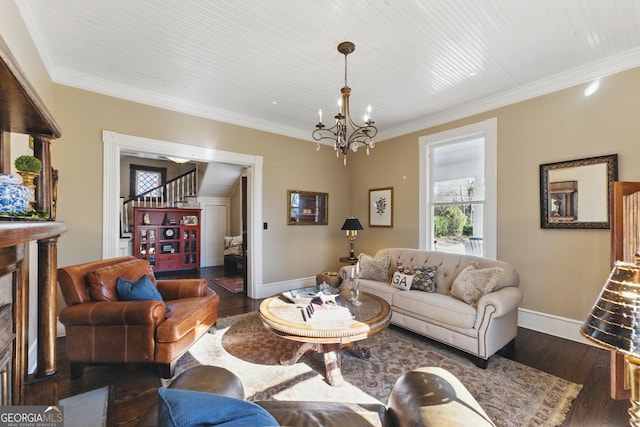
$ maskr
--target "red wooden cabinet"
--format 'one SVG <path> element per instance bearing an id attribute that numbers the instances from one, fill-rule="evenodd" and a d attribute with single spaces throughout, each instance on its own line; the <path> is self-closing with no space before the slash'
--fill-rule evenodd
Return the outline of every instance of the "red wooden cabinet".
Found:
<path id="1" fill-rule="evenodd" d="M 189 269 L 200 269 L 200 209 L 182 208 L 134 208 L 134 255 L 138 258 L 147 259 L 156 272 Z"/>

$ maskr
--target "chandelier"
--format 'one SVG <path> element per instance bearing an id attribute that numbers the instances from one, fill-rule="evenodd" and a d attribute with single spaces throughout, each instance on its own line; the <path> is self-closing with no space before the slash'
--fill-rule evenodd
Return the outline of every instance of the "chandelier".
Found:
<path id="1" fill-rule="evenodd" d="M 322 109 L 319 110 L 319 121 L 315 129 L 312 134 L 313 139 L 317 142 L 316 150 L 320 149 L 320 140 L 333 140 L 337 158 L 342 152 L 344 166 L 347 162 L 347 155 L 349 150 L 356 152 L 360 146 L 366 147 L 367 155 L 375 146 L 373 139 L 377 133 L 377 128 L 373 126 L 374 122 L 370 119 L 371 108 L 370 104 L 367 109 L 367 113 L 364 117 L 364 125 L 360 126 L 354 122 L 351 116 L 349 106 L 349 98 L 351 91 L 347 83 L 347 56 L 355 50 L 355 44 L 346 40 L 337 46 L 337 50 L 344 55 L 345 60 L 344 85 L 341 90 L 341 98 L 339 102 L 340 111 L 334 117 L 336 121 L 334 126 L 330 128 L 326 128 L 322 121 Z"/>

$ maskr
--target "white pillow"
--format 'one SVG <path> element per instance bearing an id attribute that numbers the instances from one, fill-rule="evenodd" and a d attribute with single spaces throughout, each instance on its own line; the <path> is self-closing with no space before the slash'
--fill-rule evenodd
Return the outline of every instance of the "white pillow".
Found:
<path id="1" fill-rule="evenodd" d="M 224 239 L 224 249 L 228 249 L 235 246 L 242 246 L 242 237 L 243 236 L 240 235 L 236 236 L 225 236 Z"/>
<path id="2" fill-rule="evenodd" d="M 404 290 L 410 290 L 415 275 L 411 275 L 395 272 L 392 279 L 391 286 Z"/>
<path id="3" fill-rule="evenodd" d="M 388 255 L 378 258 L 374 258 L 367 254 L 361 253 L 358 258 L 359 259 L 358 263 L 360 270 L 359 277 L 362 279 L 369 279 L 384 282 L 388 282 L 388 272 L 390 263 L 390 259 Z"/>
<path id="4" fill-rule="evenodd" d="M 462 270 L 454 280 L 449 295 L 462 300 L 467 303 L 475 307 L 481 297 L 493 290 L 505 270 L 499 267 L 486 268 L 482 269 L 473 264 L 471 264 Z"/>

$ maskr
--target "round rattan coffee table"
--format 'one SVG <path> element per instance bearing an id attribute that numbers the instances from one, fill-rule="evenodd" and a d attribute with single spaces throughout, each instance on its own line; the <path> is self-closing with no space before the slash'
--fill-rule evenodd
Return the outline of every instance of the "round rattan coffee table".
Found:
<path id="1" fill-rule="evenodd" d="M 338 299 L 339 304 L 349 308 L 354 319 L 330 320 L 325 320 L 321 322 L 306 322 L 301 314 L 302 305 L 293 303 L 281 296 L 269 297 L 260 304 L 259 316 L 267 329 L 279 336 L 300 343 L 292 355 L 282 357 L 280 361 L 282 365 L 290 365 L 296 363 L 302 355 L 311 350 L 323 353 L 327 380 L 331 386 L 340 386 L 343 382 L 340 348 L 349 348 L 358 356 L 365 359 L 369 357 L 369 350 L 357 345 L 357 342 L 365 339 L 385 329 L 390 321 L 391 314 L 389 304 L 381 298 L 361 291 L 359 300 L 363 303 L 359 306 L 354 306 L 348 303 L 344 292 Z"/>

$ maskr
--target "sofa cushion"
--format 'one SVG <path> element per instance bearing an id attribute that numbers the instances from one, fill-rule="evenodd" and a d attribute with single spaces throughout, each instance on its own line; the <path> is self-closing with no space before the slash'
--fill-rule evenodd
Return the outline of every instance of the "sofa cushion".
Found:
<path id="1" fill-rule="evenodd" d="M 412 290 L 407 292 L 399 291 L 393 294 L 393 302 L 392 307 L 396 310 L 409 314 L 413 317 L 421 319 L 433 319 L 437 321 L 442 321 L 453 327 L 457 327 L 467 329 L 473 328 L 476 318 L 477 312 L 475 308 L 468 304 L 453 297 L 436 293 L 431 293 Z"/>
<path id="2" fill-rule="evenodd" d="M 167 426 L 173 427 L 194 426 L 222 426 L 226 427 L 239 426 L 279 426 L 278 422 L 265 410 L 256 404 L 247 401 L 211 393 L 163 388 L 159 388 L 158 425 L 162 427 Z"/>
<path id="3" fill-rule="evenodd" d="M 392 278 L 391 285 L 396 288 L 403 290 L 411 290 L 412 285 L 415 275 L 411 274 L 406 274 L 396 271 Z"/>
<path id="4" fill-rule="evenodd" d="M 162 295 L 161 295 L 156 287 L 150 279 L 144 274 L 140 279 L 135 282 L 118 278 L 116 284 L 116 291 L 118 299 L 122 301 L 131 301 L 152 300 L 163 301 Z M 165 311 L 170 311 L 169 307 L 165 307 Z"/>
<path id="5" fill-rule="evenodd" d="M 400 261 L 397 265 L 397 271 L 414 276 L 411 289 L 429 292 L 434 292 L 436 288 L 436 284 L 435 279 L 437 270 L 437 266 L 405 266 Z"/>
<path id="6" fill-rule="evenodd" d="M 464 301 L 473 306 L 477 306 L 478 300 L 484 295 L 492 291 L 495 287 L 497 282 L 502 275 L 504 271 L 501 267 L 479 268 L 477 264 L 473 263 L 462 270 L 454 280 L 450 293 L 450 295 Z"/>
<path id="7" fill-rule="evenodd" d="M 359 274 L 360 279 L 367 279 L 376 280 L 384 282 L 388 281 L 390 258 L 386 255 L 378 258 L 374 258 L 371 256 L 363 253 L 358 256 Z"/>
<path id="8" fill-rule="evenodd" d="M 203 319 L 207 319 L 214 311 L 212 305 L 217 308 L 219 299 L 216 294 L 210 294 L 203 297 L 193 297 L 167 301 L 166 304 L 171 310 L 167 314 L 166 319 L 157 326 L 156 333 L 156 343 L 172 343 L 181 339 L 202 325 Z"/>
<path id="9" fill-rule="evenodd" d="M 383 299 L 390 305 L 392 305 L 393 298 L 393 294 L 397 292 L 403 292 L 398 289 L 392 286 L 387 283 L 373 280 L 363 279 L 359 279 L 359 290 L 362 292 L 366 292 L 371 293 Z"/>
<path id="10" fill-rule="evenodd" d="M 129 261 L 103 267 L 93 270 L 86 275 L 87 284 L 89 289 L 89 293 L 94 301 L 118 301 L 116 286 L 118 278 L 130 281 L 138 281 L 142 275 L 147 275 L 151 281 L 155 284 L 155 279 L 152 269 L 147 261 L 139 259 L 134 259 Z"/>

